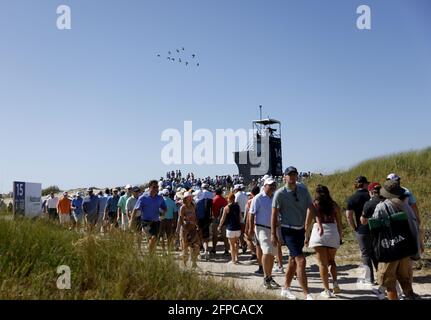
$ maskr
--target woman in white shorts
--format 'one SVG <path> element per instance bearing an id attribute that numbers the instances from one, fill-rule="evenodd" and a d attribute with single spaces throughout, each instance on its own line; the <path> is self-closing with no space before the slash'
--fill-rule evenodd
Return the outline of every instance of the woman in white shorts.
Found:
<path id="1" fill-rule="evenodd" d="M 307 222 L 307 227 L 305 243 L 311 248 L 315 249 L 319 263 L 320 274 L 325 290 L 320 294 L 324 298 L 332 298 L 336 294 L 341 292 L 337 281 L 337 267 L 335 261 L 336 250 L 340 247 L 342 236 L 342 226 L 341 221 L 340 208 L 335 201 L 333 201 L 330 195 L 329 190 L 326 186 L 318 185 L 315 192 L 315 199 L 313 203 L 316 214 L 316 222 L 311 230 L 311 225 L 314 217 L 310 217 L 310 211 L 308 211 Z M 333 280 L 333 293 L 329 289 L 329 271 Z M 309 236 L 311 232 L 311 237 Z"/>
<path id="2" fill-rule="evenodd" d="M 238 259 L 238 242 L 241 235 L 241 213 L 239 205 L 235 201 L 235 193 L 230 193 L 227 199 L 229 204 L 224 208 L 222 217 L 219 225 L 218 230 L 220 233 L 224 224 L 226 225 L 226 236 L 229 240 L 231 251 L 231 256 L 232 260 L 228 263 L 235 264 L 239 264 Z"/>

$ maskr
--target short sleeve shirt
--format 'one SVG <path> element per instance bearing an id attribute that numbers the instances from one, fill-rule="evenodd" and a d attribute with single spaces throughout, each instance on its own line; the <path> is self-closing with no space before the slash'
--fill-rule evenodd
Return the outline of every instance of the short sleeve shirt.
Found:
<path id="1" fill-rule="evenodd" d="M 149 193 L 145 193 L 139 197 L 138 201 L 136 202 L 135 209 L 139 209 L 141 213 L 141 219 L 145 221 L 160 221 L 160 209 L 166 211 L 167 207 L 165 201 L 162 196 L 158 195 L 152 197 Z"/>
<path id="2" fill-rule="evenodd" d="M 312 200 L 310 194 L 306 186 L 298 183 L 295 191 L 290 189 L 286 186 L 281 188 L 275 193 L 271 207 L 279 209 L 279 212 L 281 220 L 281 226 L 304 227 L 306 218 L 307 210 L 312 204 Z"/>

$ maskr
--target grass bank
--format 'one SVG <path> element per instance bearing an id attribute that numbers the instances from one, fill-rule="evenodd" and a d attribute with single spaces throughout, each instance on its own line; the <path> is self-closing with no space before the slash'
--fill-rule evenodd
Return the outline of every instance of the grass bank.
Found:
<path id="1" fill-rule="evenodd" d="M 269 297 L 240 290 L 231 283 L 223 283 L 210 278 L 200 277 L 190 270 L 181 270 L 173 257 L 150 256 L 141 254 L 134 244 L 133 236 L 119 232 L 111 234 L 105 238 L 86 236 L 69 231 L 45 221 L 7 221 L 0 218 L 0 299 L 183 299 L 187 300 L 202 299 L 209 300 L 264 299 Z M 57 290 L 57 268 L 61 265 L 68 265 L 71 270 L 71 290 Z"/>

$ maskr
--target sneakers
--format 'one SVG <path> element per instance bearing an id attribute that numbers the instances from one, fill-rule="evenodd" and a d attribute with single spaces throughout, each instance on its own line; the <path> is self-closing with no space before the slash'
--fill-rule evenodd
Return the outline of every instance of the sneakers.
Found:
<path id="1" fill-rule="evenodd" d="M 273 273 L 282 274 L 286 273 L 285 272 L 283 267 L 278 266 L 274 266 L 273 271 Z"/>
<path id="2" fill-rule="evenodd" d="M 263 275 L 264 273 L 262 265 L 261 267 L 260 265 L 258 270 L 254 272 L 256 275 Z"/>
<path id="3" fill-rule="evenodd" d="M 264 279 L 264 286 L 265 288 L 270 290 L 274 289 L 278 289 L 282 287 L 276 282 L 275 281 L 272 277 L 269 277 Z"/>
<path id="4" fill-rule="evenodd" d="M 227 250 L 225 250 L 224 253 L 224 255 L 230 255 L 230 252 Z"/>
<path id="5" fill-rule="evenodd" d="M 314 300 L 313 296 L 311 294 L 307 294 L 305 301 L 306 300 Z"/>
<path id="6" fill-rule="evenodd" d="M 326 299 L 335 298 L 334 294 L 329 290 L 324 290 L 324 291 L 320 293 L 320 297 Z"/>
<path id="7" fill-rule="evenodd" d="M 281 297 L 286 298 L 289 300 L 297 300 L 297 297 L 294 295 L 293 294 L 290 290 L 290 289 L 283 288 L 281 292 Z"/>
<path id="8" fill-rule="evenodd" d="M 206 261 L 209 261 L 210 260 L 210 256 L 209 252 L 205 252 L 204 257 Z"/>
<path id="9" fill-rule="evenodd" d="M 385 300 L 386 298 L 385 290 L 383 288 L 379 287 L 380 288 L 374 289 L 376 288 L 372 289 L 373 294 L 375 294 L 379 300 Z"/>

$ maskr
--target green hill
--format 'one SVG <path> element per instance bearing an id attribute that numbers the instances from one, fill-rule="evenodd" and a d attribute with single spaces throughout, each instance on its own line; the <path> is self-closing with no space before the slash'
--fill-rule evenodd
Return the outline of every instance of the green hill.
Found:
<path id="1" fill-rule="evenodd" d="M 314 176 L 306 182 L 312 193 L 317 184 L 324 184 L 329 188 L 335 201 L 343 208 L 345 208 L 347 199 L 354 191 L 354 181 L 357 176 L 362 175 L 367 177 L 370 182 L 377 182 L 384 183 L 387 175 L 390 173 L 396 173 L 402 178 L 401 182 L 403 186 L 407 188 L 415 195 L 424 222 L 429 228 L 431 221 L 430 217 L 431 211 L 431 199 L 429 196 L 431 189 L 431 148 L 419 151 L 402 153 L 368 160 L 345 172 L 338 172 L 332 175 L 326 176 Z"/>

